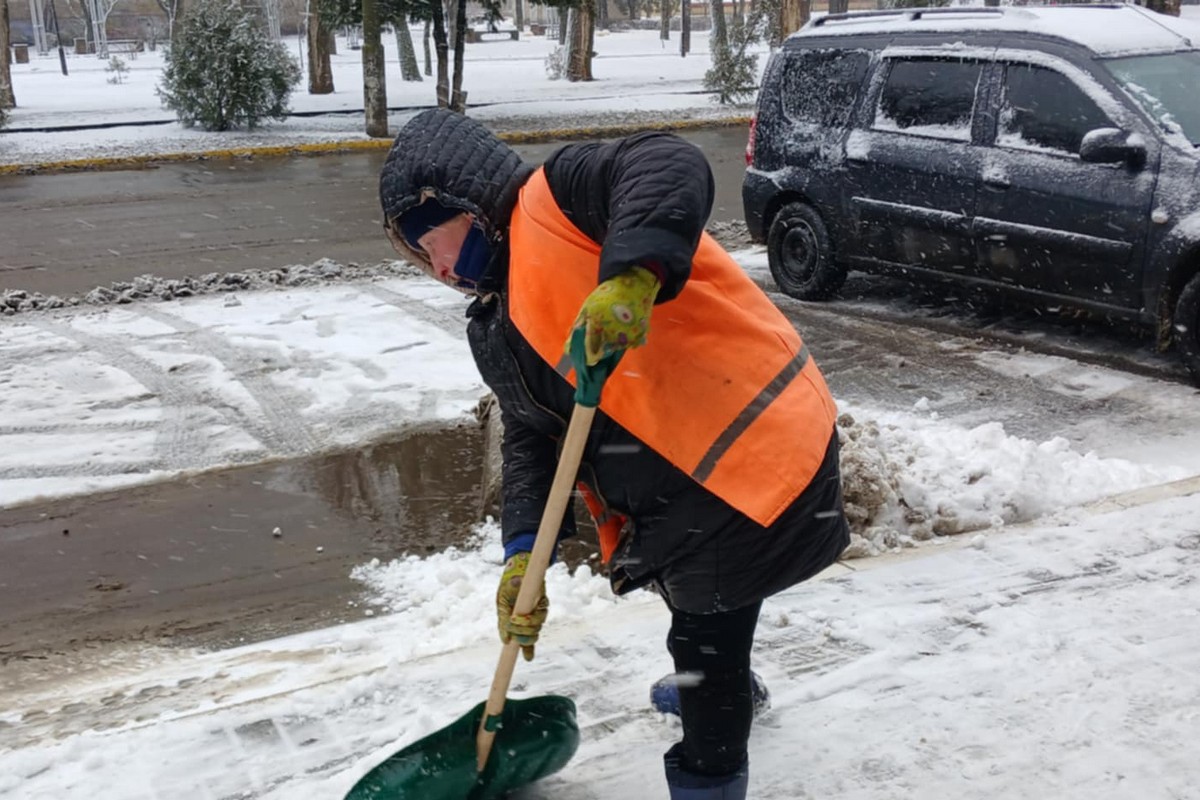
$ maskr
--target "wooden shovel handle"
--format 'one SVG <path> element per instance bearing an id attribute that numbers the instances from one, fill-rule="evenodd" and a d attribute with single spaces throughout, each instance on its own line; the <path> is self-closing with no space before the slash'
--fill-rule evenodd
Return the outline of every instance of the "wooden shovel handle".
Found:
<path id="1" fill-rule="evenodd" d="M 541 519 L 525 576 L 523 578 L 514 609 L 514 615 L 524 615 L 532 612 L 540 598 L 544 578 L 573 489 L 596 408 L 576 404 L 573 410 L 553 481 Z M 487 730 L 488 720 L 499 716 L 503 711 L 520 647 L 514 638 L 503 646 L 494 678 L 477 733 L 477 771 L 482 772 L 487 763 L 495 737 L 495 730 Z"/>

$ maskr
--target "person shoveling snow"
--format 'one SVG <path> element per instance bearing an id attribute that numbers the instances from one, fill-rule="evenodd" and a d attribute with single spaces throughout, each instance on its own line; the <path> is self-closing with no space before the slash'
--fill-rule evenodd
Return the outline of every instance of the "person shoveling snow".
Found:
<path id="1" fill-rule="evenodd" d="M 593 366 L 611 369 L 578 469 L 579 488 L 600 531 L 601 548 L 616 594 L 652 586 L 672 613 L 668 644 L 677 678 L 657 685 L 656 694 L 677 692 L 683 736 L 663 757 L 672 800 L 738 800 L 748 793 L 748 742 L 755 700 L 749 657 L 763 600 L 831 566 L 850 540 L 842 498 L 835 405 L 813 358 L 790 323 L 704 229 L 715 191 L 710 168 L 701 151 L 672 134 L 644 133 L 609 143 L 567 144 L 535 169 L 478 123 L 443 109 L 417 115 L 398 135 L 382 171 L 380 187 L 386 232 L 397 252 L 429 274 L 475 298 L 468 310 L 468 337 L 479 371 L 499 401 L 505 427 L 502 528 L 506 560 L 496 598 L 500 638 L 518 643 L 530 660 L 549 608 L 545 594 L 524 614 L 518 598 L 552 480 L 565 422 L 580 396 L 601 397 L 587 374 Z M 557 537 L 574 533 L 569 514 Z M 567 359 L 563 339 L 575 344 Z"/>

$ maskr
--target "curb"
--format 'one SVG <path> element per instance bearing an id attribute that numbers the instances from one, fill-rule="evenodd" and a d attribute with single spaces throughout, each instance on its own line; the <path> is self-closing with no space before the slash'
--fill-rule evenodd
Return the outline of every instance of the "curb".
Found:
<path id="1" fill-rule="evenodd" d="M 186 152 L 91 158 L 18 164 L 0 164 L 0 176 L 47 174 L 88 171 L 101 171 L 151 168 L 161 164 L 202 161 L 313 156 L 366 151 L 387 151 L 394 140 L 390 138 L 352 139 L 294 144 L 254 146 Z M 681 120 L 632 124 L 496 133 L 498 138 L 510 144 L 530 144 L 558 141 L 615 137 L 646 131 L 679 131 L 750 124 L 748 116 L 702 120 Z"/>

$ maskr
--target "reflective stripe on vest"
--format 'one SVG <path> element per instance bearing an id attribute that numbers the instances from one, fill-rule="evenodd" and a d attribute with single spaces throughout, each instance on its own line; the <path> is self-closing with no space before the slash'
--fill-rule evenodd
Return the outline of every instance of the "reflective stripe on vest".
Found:
<path id="1" fill-rule="evenodd" d="M 837 411 L 819 370 L 793 327 L 731 257 L 705 232 L 694 256 L 690 278 L 678 297 L 653 307 L 647 345 L 628 351 L 605 386 L 600 407 L 614 421 L 729 504 L 762 525 L 769 525 L 806 487 L 821 464 L 833 429 Z M 563 345 L 583 301 L 597 283 L 600 248 L 567 219 L 555 202 L 541 168 L 523 186 L 510 225 L 509 313 L 513 323 L 542 359 L 574 383 L 569 361 L 563 355 Z"/>

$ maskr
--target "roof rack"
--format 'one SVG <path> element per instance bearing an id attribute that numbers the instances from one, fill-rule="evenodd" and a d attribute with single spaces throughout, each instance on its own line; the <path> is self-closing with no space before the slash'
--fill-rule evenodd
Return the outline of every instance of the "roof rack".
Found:
<path id="1" fill-rule="evenodd" d="M 911 21 L 919 20 L 925 17 L 942 17 L 987 15 L 1001 17 L 1011 11 L 1025 11 L 1028 7 L 959 6 L 948 8 L 918 8 L 883 10 L 857 11 L 828 15 L 816 19 L 811 23 L 813 27 L 820 27 L 830 22 L 849 21 L 864 19 L 894 17 L 904 17 Z M 1066 3 L 1055 8 L 1071 8 L 1116 9 L 1125 7 L 1128 3 L 1112 3 L 1078 4 Z"/>

